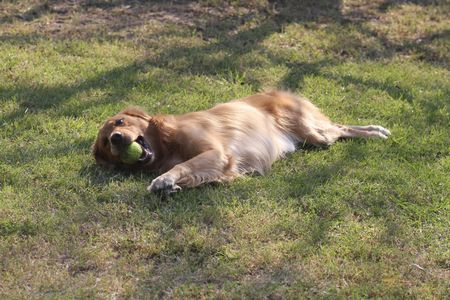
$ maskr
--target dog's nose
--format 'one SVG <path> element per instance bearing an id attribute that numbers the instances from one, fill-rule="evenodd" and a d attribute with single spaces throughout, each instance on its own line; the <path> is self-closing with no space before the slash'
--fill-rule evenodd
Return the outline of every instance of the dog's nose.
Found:
<path id="1" fill-rule="evenodd" d="M 123 140 L 123 136 L 122 133 L 118 132 L 116 132 L 112 134 L 110 138 L 111 142 L 113 145 L 117 145 L 121 144 Z"/>

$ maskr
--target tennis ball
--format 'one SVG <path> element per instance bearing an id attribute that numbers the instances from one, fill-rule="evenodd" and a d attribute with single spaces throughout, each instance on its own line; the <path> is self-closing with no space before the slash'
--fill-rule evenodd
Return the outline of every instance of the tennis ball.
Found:
<path id="1" fill-rule="evenodd" d="M 142 154 L 142 149 L 139 143 L 135 142 L 133 142 L 127 146 L 120 155 L 121 161 L 127 164 L 132 164 L 138 161 Z"/>

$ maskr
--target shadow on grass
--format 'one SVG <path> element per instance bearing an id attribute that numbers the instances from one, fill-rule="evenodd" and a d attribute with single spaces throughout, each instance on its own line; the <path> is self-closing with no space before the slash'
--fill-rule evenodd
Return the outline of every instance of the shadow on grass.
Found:
<path id="1" fill-rule="evenodd" d="M 232 231 L 226 232 L 233 225 L 220 209 L 234 199 L 239 203 L 258 200 L 258 192 L 253 185 L 234 183 L 229 186 L 206 185 L 197 189 L 187 190 L 168 199 L 146 193 L 145 182 L 149 183 L 155 175 L 144 172 L 118 171 L 106 171 L 88 162 L 78 173 L 100 192 L 95 199 L 98 203 L 121 201 L 134 204 L 137 209 L 135 215 L 144 215 L 149 218 L 158 212 L 162 238 L 170 240 L 169 247 L 159 251 L 147 251 L 134 241 L 117 242 L 117 258 L 126 257 L 135 252 L 142 260 L 152 260 L 156 266 L 156 271 L 144 275 L 139 288 L 143 293 L 155 283 L 162 290 L 174 288 L 173 284 L 196 283 L 205 284 L 216 283 L 220 286 L 229 281 L 242 281 L 245 276 L 251 277 L 247 282 L 249 292 L 269 283 L 290 284 L 292 277 L 303 277 L 301 271 L 287 270 L 282 266 L 290 266 L 290 258 L 282 257 L 276 266 L 257 266 L 252 269 L 235 271 L 222 269 L 221 261 L 233 266 L 233 257 L 227 257 L 222 246 L 233 242 Z M 318 22 L 339 28 L 349 22 L 340 10 L 341 1 L 302 1 L 300 5 L 295 1 L 275 1 L 279 12 L 274 14 L 269 13 L 257 24 L 249 29 L 239 31 L 239 19 L 254 18 L 250 15 L 236 18 L 224 26 L 221 21 L 213 20 L 197 26 L 196 30 L 202 32 L 204 39 L 218 39 L 204 46 L 186 47 L 180 46 L 171 48 L 156 57 L 144 58 L 109 71 L 100 73 L 78 84 L 49 86 L 20 84 L 0 91 L 0 103 L 13 98 L 18 99 L 20 109 L 30 109 L 30 113 L 48 112 L 57 107 L 61 115 L 78 115 L 91 107 L 118 101 L 127 95 L 138 82 L 138 72 L 147 67 L 158 67 L 172 70 L 176 74 L 187 75 L 191 74 L 216 76 L 244 72 L 249 65 L 240 65 L 243 55 L 252 51 L 265 52 L 263 41 L 273 34 L 282 32 L 284 27 L 290 23 L 307 24 Z M 286 175 L 283 180 L 284 186 L 273 190 L 282 195 L 272 195 L 283 204 L 281 197 L 296 199 L 301 210 L 313 216 L 302 231 L 311 233 L 311 237 L 301 242 L 299 255 L 306 257 L 319 251 L 323 245 L 328 243 L 329 230 L 349 213 L 330 199 L 317 203 L 314 195 L 322 193 L 322 189 L 339 182 L 341 176 L 346 176 L 350 170 L 358 168 L 369 155 L 363 141 L 347 143 L 343 154 L 330 163 L 302 166 L 298 173 Z M 366 89 L 371 88 L 385 91 L 394 98 L 400 98 L 410 103 L 415 101 L 412 92 L 390 83 L 368 80 L 346 75 L 330 75 L 322 69 L 342 63 L 341 53 L 337 52 L 327 59 L 311 62 L 286 62 L 282 55 L 271 54 L 268 59 L 275 64 L 286 66 L 289 71 L 279 84 L 294 90 L 301 88 L 306 76 L 315 75 L 338 81 L 341 85 L 353 84 Z M 386 223 L 388 228 L 384 236 L 386 243 L 394 243 L 401 226 L 379 203 L 368 203 L 364 197 L 357 201 L 349 200 L 347 204 L 358 213 L 368 212 Z M 217 229 L 218 243 L 211 245 L 176 236 L 178 229 L 188 227 Z M 91 140 L 79 139 L 71 146 L 65 144 L 41 149 L 44 154 L 58 157 L 67 155 L 67 151 L 83 151 L 91 146 Z M 79 103 L 69 110 L 62 107 L 78 94 L 93 89 L 109 90 L 108 95 L 98 101 Z M 7 161 L 27 163 L 42 157 L 36 149 L 22 149 L 18 146 L 5 156 Z M 359 23 L 354 23 L 361 34 L 379 39 L 385 48 L 374 54 L 381 58 L 391 58 L 397 46 L 367 30 Z M 4 223 L 0 229 L 0 235 L 24 234 L 34 233 L 34 229 L 26 224 L 14 226 Z M 129 187 L 119 190 L 121 197 L 114 198 L 115 189 L 101 194 L 101 189 L 112 184 L 118 184 L 131 178 L 139 182 L 139 186 Z M 442 121 L 437 111 L 439 105 L 430 102 L 417 103 L 424 108 L 429 124 Z M 7 123 L 21 120 L 24 116 L 17 111 L 0 118 Z M 2 42 L 19 43 L 23 37 L 33 42 L 35 37 L 4 36 Z M 118 224 L 110 224 L 105 221 L 106 226 L 126 227 L 129 218 L 117 219 Z M 264 84 L 258 80 L 254 79 L 246 83 L 256 90 Z M 77 220 L 80 226 L 92 216 L 87 212 Z M 181 68 L 170 63 L 175 60 L 187 60 Z M 425 57 L 432 55 L 426 47 L 418 49 Z M 265 274 L 259 285 L 256 278 L 261 274 Z M 189 264 L 182 266 L 179 259 L 185 259 Z M 298 236 L 299 232 L 291 232 L 293 240 Z M 215 58 L 221 51 L 225 53 L 224 57 Z M 438 39 L 449 37 L 445 31 Z M 303 148 L 308 153 L 316 151 L 310 148 Z M 92 204 L 88 203 L 83 209 L 88 210 Z M 312 282 L 304 281 L 306 289 Z M 416 43 L 407 47 L 417 48 Z M 257 63 L 251 67 L 263 66 Z M 121 1 L 109 3 L 127 3 Z"/>
<path id="2" fill-rule="evenodd" d="M 89 149 L 92 144 L 92 140 L 88 139 L 78 139 L 70 141 L 49 143 L 44 146 L 41 144 L 36 144 L 28 145 L 24 143 L 22 144 L 17 143 L 8 151 L 3 151 L 2 163 L 8 164 L 12 166 L 16 165 L 19 161 L 22 164 L 34 163 L 47 158 L 56 159 L 69 155 L 72 153 L 81 153 Z"/>
<path id="3" fill-rule="evenodd" d="M 22 115 L 22 111 L 26 109 L 31 113 L 38 113 L 61 106 L 68 100 L 80 93 L 94 89 L 110 90 L 109 95 L 103 101 L 109 103 L 121 100 L 126 95 L 136 82 L 136 74 L 139 68 L 136 64 L 121 66 L 93 77 L 71 85 L 43 86 L 29 86 L 23 83 L 15 86 L 9 89 L 3 89 L 1 92 L 0 103 L 8 101 L 12 98 L 17 99 L 21 110 L 2 116 L 2 120 L 7 123 L 11 122 Z M 91 106 L 98 105 L 98 101 L 80 104 L 80 108 L 86 109 Z"/>
<path id="4" fill-rule="evenodd" d="M 163 292 L 174 288 L 174 281 L 178 287 L 187 284 L 216 284 L 221 286 L 226 282 L 234 281 L 239 282 L 245 281 L 249 288 L 282 285 L 287 282 L 305 283 L 305 288 L 311 287 L 313 279 L 304 277 L 301 270 L 289 267 L 298 259 L 288 256 L 284 256 L 278 259 L 275 265 L 270 264 L 247 268 L 235 265 L 234 258 L 225 255 L 222 249 L 234 243 L 233 231 L 228 232 L 229 228 L 237 226 L 223 214 L 224 207 L 230 205 L 229 200 L 224 200 L 223 189 L 227 190 L 227 197 L 235 197 L 241 203 L 257 201 L 261 192 L 253 183 L 243 184 L 238 181 L 227 187 L 204 186 L 198 189 L 187 190 L 175 195 L 166 201 L 162 201 L 153 196 L 148 199 L 153 203 L 147 203 L 142 206 L 158 214 L 164 228 L 171 228 L 175 233 L 190 228 L 207 228 L 211 230 L 222 228 L 221 236 L 216 239 L 214 244 L 205 244 L 187 239 L 181 241 L 169 235 L 171 247 L 159 253 L 152 253 L 150 258 L 158 267 L 144 277 L 137 289 L 138 294 L 158 290 Z M 285 176 L 283 185 L 273 190 L 274 194 L 265 198 L 277 201 L 282 207 L 285 199 L 295 199 L 303 217 L 311 217 L 308 221 L 297 219 L 290 221 L 300 223 L 301 233 L 298 226 L 286 227 L 276 222 L 270 231 L 270 237 L 260 237 L 264 241 L 258 247 L 265 247 L 267 243 L 288 239 L 295 242 L 293 247 L 298 247 L 296 254 L 306 260 L 318 253 L 330 243 L 330 231 L 335 229 L 336 224 L 343 222 L 354 210 L 362 215 L 353 217 L 368 218 L 363 213 L 368 212 L 386 224 L 386 229 L 377 243 L 391 245 L 397 241 L 403 227 L 402 222 L 387 211 L 380 213 L 380 208 L 370 203 L 348 201 L 349 210 L 345 209 L 342 205 L 332 201 L 325 201 L 316 196 L 323 189 L 339 182 L 341 177 L 345 177 L 348 171 L 356 168 L 370 158 L 364 140 L 347 143 L 342 156 L 327 164 L 302 167 L 298 173 Z M 317 151 L 310 148 L 305 155 Z M 292 202 L 286 206 L 292 208 Z M 260 248 L 254 254 L 259 255 Z M 267 181 L 272 180 L 268 174 Z"/>
<path id="5" fill-rule="evenodd" d="M 21 109 L 1 117 L 4 122 L 8 123 L 21 117 L 20 111 L 27 109 L 31 112 L 39 112 L 60 106 L 79 93 L 95 89 L 110 90 L 109 94 L 104 100 L 81 104 L 80 108 L 84 109 L 101 104 L 120 101 L 138 82 L 137 73 L 149 66 L 169 69 L 173 72 L 188 75 L 220 75 L 245 73 L 246 66 L 242 64 L 242 56 L 253 51 L 262 53 L 267 50 L 260 43 L 274 33 L 282 32 L 285 26 L 292 23 L 303 24 L 328 24 L 339 27 L 351 23 L 364 36 L 378 39 L 384 48 L 376 56 L 383 58 L 390 58 L 399 46 L 365 27 L 360 20 L 349 20 L 341 11 L 342 4 L 339 0 L 331 1 L 272 1 L 273 11 L 259 11 L 259 15 L 255 15 L 255 10 L 251 10 L 245 15 L 232 17 L 231 21 L 225 17 L 217 19 L 209 18 L 201 27 L 198 23 L 197 29 L 206 39 L 214 38 L 218 40 L 199 46 L 183 46 L 171 48 L 154 57 L 141 58 L 130 64 L 115 68 L 75 84 L 51 86 L 19 84 L 10 88 L 4 88 L 1 92 L 0 103 L 15 97 Z M 351 83 L 366 88 L 371 88 L 386 91 L 394 98 L 402 98 L 409 102 L 413 100 L 411 92 L 392 83 L 365 80 L 347 75 L 330 75 L 322 71 L 324 67 L 339 65 L 342 61 L 341 50 L 336 50 L 335 56 L 314 62 L 286 62 L 283 56 L 269 53 L 269 58 L 273 63 L 286 66 L 289 72 L 280 80 L 280 86 L 294 90 L 302 87 L 305 76 L 316 75 L 332 79 L 344 85 Z M 428 58 L 437 56 L 421 46 L 432 40 L 448 38 L 448 31 L 435 33 L 415 44 L 401 45 L 402 48 L 414 48 Z M 0 38 L 4 43 L 30 42 L 36 39 L 31 36 L 15 36 L 6 34 Z M 90 6 L 111 7 L 123 5 L 128 1 L 87 2 L 82 5 Z M 245 81 L 256 91 L 264 84 L 255 78 Z M 239 30 L 239 25 L 257 18 L 257 25 L 244 30 Z M 177 7 L 189 6 L 191 1 L 176 2 Z M 385 1 L 379 6 L 392 5 L 397 1 Z M 180 67 L 173 63 L 179 60 L 185 62 Z M 146 8 L 152 10 L 152 5 L 160 3 L 157 1 Z M 361 51 L 371 51 L 361 46 Z M 346 42 L 337 40 L 340 45 Z M 121 26 L 133 26 L 125 23 Z M 353 41 L 357 44 L 362 41 Z"/>
<path id="6" fill-rule="evenodd" d="M 105 186 L 110 183 L 115 182 L 120 183 L 126 179 L 131 178 L 147 179 L 148 183 L 157 176 L 157 174 L 148 172 L 141 170 L 137 170 L 122 168 L 116 168 L 108 170 L 99 166 L 95 164 L 87 164 L 82 167 L 79 172 L 79 175 L 86 178 L 91 185 L 99 187 Z M 142 186 L 143 190 L 147 186 Z"/>
<path id="7" fill-rule="evenodd" d="M 259 12 L 262 16 L 256 25 L 244 30 L 239 30 L 239 26 L 256 17 L 255 12 L 251 11 L 245 15 L 226 20 L 209 18 L 198 22 L 194 27 L 206 40 L 214 38 L 218 40 L 201 46 L 182 46 L 169 49 L 154 57 L 144 58 L 99 74 L 74 85 L 42 86 L 30 86 L 23 84 L 2 91 L 0 101 L 4 102 L 14 97 L 18 99 L 21 109 L 28 109 L 32 112 L 39 112 L 63 105 L 68 100 L 80 93 L 94 89 L 110 90 L 110 95 L 99 101 L 83 103 L 70 111 L 85 110 L 92 106 L 119 101 L 138 83 L 137 73 L 148 66 L 165 68 L 179 74 L 222 75 L 231 72 L 240 73 L 246 70 L 238 63 L 244 54 L 254 51 L 263 52 L 266 48 L 260 44 L 274 33 L 281 33 L 284 27 L 291 23 L 304 24 L 330 24 L 336 26 L 345 26 L 350 23 L 363 35 L 373 37 L 376 33 L 366 30 L 360 21 L 349 20 L 341 11 L 341 0 L 329 1 L 273 1 L 274 11 Z M 342 60 L 339 52 L 336 56 L 314 62 L 284 62 L 284 57 L 273 54 L 269 56 L 271 61 L 288 67 L 288 72 L 279 84 L 294 90 L 301 87 L 306 76 L 315 75 L 334 80 L 343 85 L 353 84 L 366 88 L 372 88 L 385 91 L 395 98 L 402 98 L 409 102 L 414 101 L 410 91 L 401 88 L 392 83 L 383 83 L 372 80 L 365 80 L 347 75 L 330 75 L 323 72 L 323 68 L 339 64 Z M 309 170 L 307 176 L 287 180 L 292 185 L 299 184 L 305 187 L 300 192 L 293 190 L 291 196 L 300 197 L 314 193 L 317 187 L 323 185 L 335 174 L 342 171 L 344 165 L 348 163 L 348 157 L 344 157 L 341 161 L 325 167 Z M 99 185 L 133 175 L 123 171 L 118 176 L 111 172 L 98 172 L 96 167 L 88 167 L 79 173 L 89 177 L 92 184 Z M 383 52 L 376 54 L 387 59 L 393 55 L 391 50 L 398 47 L 382 36 L 377 37 L 385 47 Z M 4 42 L 17 43 L 23 41 L 34 41 L 35 37 L 6 35 L 0 39 Z M 92 5 L 105 8 L 123 5 L 127 1 L 94 2 Z M 1 118 L 8 123 L 22 117 L 17 111 Z M 67 146 L 59 148 L 46 149 L 53 155 L 67 151 Z M 255 78 L 250 84 L 257 91 L 263 84 Z M 81 149 L 91 144 L 83 140 L 75 149 Z M 188 61 L 180 67 L 172 64 L 177 60 Z M 427 104 L 427 113 L 433 114 L 435 107 Z M 445 38 L 449 33 L 445 33 L 429 39 Z M 220 52 L 227 53 L 223 58 L 213 58 Z M 189 5 L 190 1 L 178 2 L 178 5 Z M 121 28 L 134 25 L 123 23 Z M 380 7 L 385 10 L 388 5 L 384 3 Z M 431 115 L 429 121 L 436 119 Z M 394 1 L 388 1 L 390 6 Z M 25 152 L 24 157 L 30 157 Z M 365 18 L 362 14 L 360 20 Z M 142 177 L 142 173 L 136 176 Z"/>
<path id="8" fill-rule="evenodd" d="M 246 70 L 239 63 L 241 57 L 247 53 L 254 51 L 262 52 L 266 50 L 260 43 L 273 34 L 282 32 L 284 27 L 291 23 L 304 24 L 329 24 L 335 26 L 345 26 L 350 23 L 363 35 L 377 38 L 384 47 L 383 51 L 378 53 L 379 57 L 388 58 L 393 55 L 392 49 L 398 47 L 383 36 L 379 36 L 362 26 L 363 15 L 356 21 L 348 19 L 341 11 L 341 0 L 329 1 L 294 1 L 272 1 L 274 10 L 258 11 L 259 16 L 253 10 L 241 16 L 235 16 L 230 20 L 225 18 L 201 20 L 193 26 L 206 40 L 213 39 L 217 40 L 201 46 L 183 46 L 171 48 L 154 57 L 144 57 L 130 64 L 118 67 L 98 74 L 79 83 L 68 85 L 47 86 L 37 85 L 30 86 L 24 83 L 2 90 L 0 102 L 8 101 L 12 98 L 16 98 L 22 110 L 29 109 L 30 113 L 36 113 L 59 107 L 79 93 L 95 89 L 110 90 L 109 95 L 98 101 L 82 103 L 64 114 L 72 114 L 103 104 L 120 101 L 138 82 L 138 73 L 149 66 L 164 68 L 180 74 L 221 75 L 231 71 L 238 74 Z M 343 85 L 353 84 L 366 88 L 371 88 L 385 91 L 394 98 L 400 98 L 410 102 L 414 100 L 411 92 L 392 83 L 387 83 L 362 79 L 347 75 L 333 75 L 323 72 L 324 68 L 340 64 L 342 60 L 339 52 L 333 57 L 313 62 L 285 62 L 284 57 L 274 54 L 268 55 L 271 61 L 288 67 L 288 73 L 280 81 L 280 85 L 295 90 L 301 87 L 306 76 L 315 75 L 334 80 Z M 338 172 L 342 167 L 342 162 L 319 169 L 311 170 L 308 177 L 294 179 L 308 187 L 299 196 L 312 193 L 320 185 L 329 180 L 328 175 Z M 84 176 L 88 176 L 93 184 L 100 185 L 115 178 L 114 173 L 97 173 L 95 166 L 79 172 Z M 41 37 L 4 35 L 0 39 L 8 43 L 31 42 Z M 91 5 L 105 8 L 125 5 L 126 1 L 93 2 Z M 437 108 L 435 104 L 423 103 L 429 116 L 428 121 L 433 122 L 438 118 L 434 115 Z M 23 117 L 19 110 L 2 117 L 2 121 L 9 123 Z M 67 146 L 45 149 L 53 155 L 67 151 Z M 258 18 L 256 25 L 244 30 L 239 30 L 240 25 Z M 429 37 L 429 40 L 448 37 L 448 32 L 444 32 Z M 73 148 L 80 150 L 91 145 L 86 141 L 82 141 Z M 249 83 L 257 91 L 263 84 L 256 79 Z M 380 4 L 380 9 L 386 9 L 397 1 L 387 1 Z M 172 64 L 176 60 L 188 61 L 180 67 Z M 193 1 L 180 1 L 177 5 L 189 5 Z M 220 51 L 227 54 L 221 58 L 214 58 Z M 23 157 L 32 159 L 31 155 L 24 153 Z M 121 28 L 134 25 L 123 23 Z M 309 182 L 309 178 L 316 178 L 316 182 Z M 426 49 L 419 48 L 427 56 Z M 415 43 L 407 47 L 416 47 Z M 129 176 L 126 172 L 120 176 Z M 10 153 L 11 158 L 16 154 Z"/>

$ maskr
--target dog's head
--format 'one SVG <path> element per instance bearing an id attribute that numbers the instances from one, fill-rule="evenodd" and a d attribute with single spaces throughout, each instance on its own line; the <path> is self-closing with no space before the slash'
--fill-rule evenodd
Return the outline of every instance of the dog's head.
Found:
<path id="1" fill-rule="evenodd" d="M 113 116 L 107 120 L 99 131 L 97 138 L 92 148 L 93 154 L 97 163 L 103 166 L 110 168 L 117 166 L 127 166 L 120 160 L 120 153 L 130 144 L 135 141 L 140 144 L 143 150 L 140 158 L 132 167 L 136 167 L 143 166 L 152 162 L 154 158 L 154 152 L 150 142 L 146 135 L 151 117 L 139 109 L 135 108 L 128 108 Z"/>

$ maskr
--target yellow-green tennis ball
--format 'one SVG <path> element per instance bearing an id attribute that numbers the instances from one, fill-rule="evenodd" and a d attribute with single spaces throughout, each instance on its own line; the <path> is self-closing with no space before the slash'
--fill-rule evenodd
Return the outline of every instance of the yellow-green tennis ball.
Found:
<path id="1" fill-rule="evenodd" d="M 127 164 L 132 164 L 138 161 L 142 154 L 142 148 L 139 143 L 135 142 L 133 142 L 125 148 L 121 154 L 120 157 L 122 161 L 123 162 Z"/>

